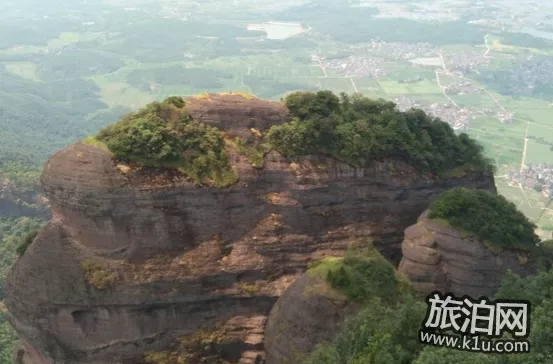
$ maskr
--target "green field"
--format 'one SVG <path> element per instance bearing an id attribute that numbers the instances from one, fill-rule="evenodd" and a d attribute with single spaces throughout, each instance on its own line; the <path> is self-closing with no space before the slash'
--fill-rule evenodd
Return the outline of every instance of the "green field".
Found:
<path id="1" fill-rule="evenodd" d="M 523 151 L 522 147 L 518 148 L 513 145 L 506 145 L 506 140 L 499 138 L 493 138 L 486 134 L 475 132 L 469 132 L 469 135 L 479 141 L 483 145 L 486 155 L 494 159 L 497 165 L 500 166 L 519 165 L 521 160 L 522 152 Z"/>
<path id="2" fill-rule="evenodd" d="M 542 163 L 553 164 L 553 151 L 551 151 L 551 146 L 538 143 L 530 139 L 527 144 L 527 149 L 526 153 L 525 164 L 533 163 L 532 164 Z"/>
<path id="3" fill-rule="evenodd" d="M 500 109 L 496 103 L 488 94 L 484 92 L 478 93 L 472 93 L 468 94 L 458 95 L 448 94 L 459 106 L 464 107 L 487 108 L 496 111 L 500 111 Z"/>
<path id="4" fill-rule="evenodd" d="M 551 125 L 544 125 L 534 124 L 530 123 L 528 126 L 528 136 L 531 136 L 539 138 L 544 138 L 544 139 L 553 143 L 553 119 Z"/>
<path id="5" fill-rule="evenodd" d="M 412 94 L 406 95 L 413 99 L 421 102 L 430 104 L 435 103 L 440 103 L 445 104 L 447 100 L 446 100 L 442 93 L 438 94 Z"/>
<path id="6" fill-rule="evenodd" d="M 94 76 L 90 78 L 101 88 L 101 100 L 106 103 L 110 107 L 121 106 L 128 107 L 132 109 L 136 109 L 156 99 L 153 95 L 143 92 L 131 86 L 124 82 L 116 82 L 106 76 Z"/>
<path id="7" fill-rule="evenodd" d="M 392 80 L 379 80 L 380 86 L 388 96 L 395 97 L 404 95 L 406 96 L 412 94 L 442 94 L 442 91 L 435 81 L 425 79 L 419 82 L 409 83 L 400 83 L 396 81 Z"/>
<path id="8" fill-rule="evenodd" d="M 440 82 L 442 86 L 446 87 L 458 81 L 458 78 L 457 78 L 441 73 L 439 76 Z M 433 75 L 430 77 L 428 78 L 436 80 L 435 74 L 434 72 Z M 436 82 L 438 81 L 433 81 Z"/>
<path id="9" fill-rule="evenodd" d="M 524 142 L 525 124 L 521 122 L 516 122 L 512 124 L 503 124 L 493 117 L 483 117 L 478 117 L 471 121 L 470 125 L 469 134 L 480 142 L 484 147 L 487 154 L 495 159 L 497 165 L 520 165 L 523 150 Z"/>
<path id="10" fill-rule="evenodd" d="M 518 119 L 532 121 L 539 124 L 553 126 L 553 108 L 550 102 L 533 98 L 504 96 L 497 94 L 497 97 L 507 110 L 514 113 L 515 117 Z"/>
<path id="11" fill-rule="evenodd" d="M 509 200 L 515 203 L 520 211 L 524 213 L 528 218 L 535 222 L 539 220 L 543 222 L 543 207 L 548 201 L 543 198 L 540 193 L 530 190 L 522 190 L 517 186 L 511 186 L 501 179 L 496 179 L 496 186 L 499 193 L 505 196 L 508 196 Z"/>
<path id="12" fill-rule="evenodd" d="M 519 137 L 522 143 L 522 139 L 524 138 L 526 127 L 526 123 L 516 120 L 509 124 L 502 123 L 494 117 L 482 116 L 478 116 L 470 122 L 470 128 L 473 129 L 486 132 L 490 134 L 507 135 L 505 136 Z"/>
<path id="13" fill-rule="evenodd" d="M 392 80 L 399 81 L 403 79 L 414 77 L 419 77 L 424 79 L 433 80 L 435 77 L 435 72 L 421 67 L 417 67 L 413 65 L 409 64 L 402 64 L 399 66 L 388 64 L 388 66 L 386 78 Z"/>
<path id="14" fill-rule="evenodd" d="M 502 39 L 497 37 L 488 37 L 488 43 L 493 51 L 496 52 L 516 54 L 523 53 L 529 53 L 537 55 L 553 55 L 553 50 L 545 50 L 528 47 L 515 46 L 502 43 Z"/>

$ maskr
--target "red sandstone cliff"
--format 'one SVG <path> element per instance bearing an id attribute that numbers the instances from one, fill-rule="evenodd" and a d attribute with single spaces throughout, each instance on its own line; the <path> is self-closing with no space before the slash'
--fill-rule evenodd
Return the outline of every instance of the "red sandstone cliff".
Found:
<path id="1" fill-rule="evenodd" d="M 254 169 L 244 157 L 228 150 L 240 177 L 239 183 L 229 188 L 196 187 L 184 178 L 167 171 L 119 168 L 108 152 L 98 147 L 77 143 L 57 153 L 46 163 L 42 177 L 42 189 L 51 202 L 53 218 L 14 266 L 7 279 L 7 304 L 10 319 L 22 339 L 21 362 L 39 364 L 138 363 L 147 350 L 161 350 L 178 338 L 199 332 L 217 332 L 216 351 L 226 362 L 254 363 L 262 348 L 264 320 L 280 295 L 313 260 L 329 255 L 341 255 L 351 239 L 373 238 L 380 251 L 396 263 L 400 261 L 403 230 L 414 222 L 440 192 L 455 186 L 495 190 L 493 177 L 478 174 L 444 180 L 418 173 L 414 168 L 398 160 L 375 161 L 361 170 L 328 158 L 304 157 L 291 162 L 275 152 L 268 154 L 263 169 Z M 262 131 L 270 126 L 287 120 L 286 110 L 278 103 L 233 96 L 213 96 L 189 100 L 187 106 L 193 118 L 218 127 L 231 135 L 246 136 L 252 127 Z"/>
<path id="2" fill-rule="evenodd" d="M 532 255 L 527 252 L 511 249 L 504 249 L 496 248 L 458 229 L 453 228 L 446 223 L 440 221 L 428 219 L 426 210 L 420 217 L 416 223 L 405 230 L 405 236 L 402 245 L 403 257 L 398 269 L 409 278 L 420 295 L 425 296 L 436 290 L 443 292 L 450 292 L 460 297 L 466 295 L 474 297 L 486 296 L 491 298 L 496 292 L 509 269 L 519 275 L 524 276 L 536 273 L 537 265 Z"/>

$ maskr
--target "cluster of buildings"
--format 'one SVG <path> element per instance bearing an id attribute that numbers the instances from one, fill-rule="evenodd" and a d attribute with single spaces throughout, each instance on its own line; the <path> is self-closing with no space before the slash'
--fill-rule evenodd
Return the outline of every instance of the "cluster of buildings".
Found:
<path id="1" fill-rule="evenodd" d="M 470 52 L 464 51 L 466 52 L 457 52 L 453 54 L 448 54 L 447 57 L 444 57 L 446 66 L 449 70 L 455 71 L 459 71 L 465 74 L 471 72 L 475 71 L 479 68 L 485 67 L 489 65 L 492 59 L 484 56 L 484 50 L 480 53 Z"/>
<path id="2" fill-rule="evenodd" d="M 408 60 L 409 59 L 420 57 L 436 57 L 436 47 L 426 43 L 416 43 L 412 44 L 408 43 L 392 42 L 388 42 L 372 40 L 371 45 L 365 49 L 371 53 L 375 53 L 382 56 Z"/>
<path id="3" fill-rule="evenodd" d="M 436 102 L 430 104 L 409 98 L 410 97 L 402 96 L 394 100 L 399 110 L 404 111 L 414 108 L 420 109 L 424 111 L 428 114 L 438 118 L 448 123 L 456 130 L 466 130 L 472 117 L 472 113 L 470 109 L 466 108 L 459 108 L 449 103 L 440 103 Z"/>
<path id="4" fill-rule="evenodd" d="M 347 58 L 323 61 L 322 64 L 325 69 L 333 69 L 338 71 L 346 77 L 364 77 L 369 76 L 376 78 L 386 76 L 386 71 L 381 67 L 382 60 L 376 57 L 358 56 L 351 56 Z"/>
<path id="5" fill-rule="evenodd" d="M 553 91 L 553 57 L 535 57 L 531 56 L 519 65 L 509 70 L 509 74 L 503 82 L 505 90 L 506 91 L 513 94 L 530 96 L 534 94 L 537 88 L 546 93 Z"/>
<path id="6" fill-rule="evenodd" d="M 510 172 L 507 175 L 510 185 L 516 186 L 520 184 L 523 188 L 536 190 L 541 193 L 544 197 L 551 198 L 553 197 L 553 164 L 539 163 L 541 164 L 529 164 L 523 167 L 522 171 Z"/>
<path id="7" fill-rule="evenodd" d="M 398 83 L 402 83 L 406 84 L 411 83 L 415 83 L 423 80 L 423 78 L 419 76 L 412 76 L 414 77 L 409 77 L 399 80 Z"/>
<path id="8" fill-rule="evenodd" d="M 471 82 L 464 80 L 460 80 L 449 84 L 445 87 L 448 94 L 453 95 L 460 95 L 478 93 L 483 93 L 483 87 L 474 86 Z"/>
<path id="9" fill-rule="evenodd" d="M 480 54 L 467 51 L 454 54 L 449 54 L 445 57 L 437 57 L 439 51 L 432 45 L 425 43 L 410 44 L 404 43 L 390 43 L 373 40 L 371 45 L 362 47 L 352 47 L 351 51 L 356 53 L 346 58 L 325 60 L 321 55 L 313 56 L 325 69 L 333 69 L 348 77 L 370 77 L 376 79 L 386 76 L 390 72 L 386 66 L 386 60 L 391 57 L 404 60 L 420 60 L 421 64 L 441 70 L 443 66 L 441 60 L 443 59 L 448 74 L 456 79 L 444 87 L 444 94 L 449 95 L 465 95 L 474 94 L 487 98 L 491 95 L 485 95 L 485 89 L 464 78 L 464 74 L 489 63 L 489 59 Z M 463 107 L 454 103 L 452 99 L 432 103 L 412 99 L 407 96 L 402 96 L 394 100 L 400 110 L 407 110 L 411 108 L 418 108 L 449 123 L 455 130 L 467 130 L 471 120 L 478 115 L 484 115 L 493 117 L 505 124 L 511 123 L 514 115 L 498 107 Z M 406 76 L 397 82 L 405 84 L 418 82 L 424 79 L 421 75 Z M 426 64 L 421 61 L 437 59 L 437 64 Z"/>

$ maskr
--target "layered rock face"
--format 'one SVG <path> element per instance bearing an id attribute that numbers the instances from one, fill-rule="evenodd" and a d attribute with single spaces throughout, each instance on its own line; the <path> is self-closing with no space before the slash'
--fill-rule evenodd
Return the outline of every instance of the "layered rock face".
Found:
<path id="1" fill-rule="evenodd" d="M 495 248 L 450 226 L 446 223 L 427 219 L 428 212 L 424 212 L 419 218 L 417 223 L 407 228 L 402 246 L 403 257 L 398 269 L 410 279 L 421 296 L 425 296 L 436 290 L 444 293 L 450 292 L 458 296 L 468 295 L 476 298 L 482 296 L 490 297 L 494 295 L 508 270 L 523 276 L 536 273 L 536 265 L 529 254 L 521 251 Z"/>
<path id="2" fill-rule="evenodd" d="M 22 339 L 21 363 L 48 364 L 84 364 L 139 363 L 144 351 L 162 349 L 176 339 L 203 330 L 219 330 L 228 344 L 221 354 L 225 362 L 253 363 L 262 351 L 264 321 L 278 297 L 304 271 L 309 262 L 327 256 L 341 256 L 351 240 L 372 238 L 385 256 L 398 263 L 403 232 L 440 192 L 458 186 L 495 190 L 493 177 L 478 174 L 444 180 L 422 175 L 405 163 L 396 160 L 376 161 L 361 170 L 328 158 L 310 156 L 299 158 L 292 163 L 274 151 L 267 155 L 263 169 L 254 169 L 246 158 L 229 149 L 229 155 L 240 177 L 239 183 L 229 188 L 197 187 L 182 176 L 168 170 L 151 170 L 118 164 L 105 149 L 78 143 L 55 154 L 45 165 L 42 177 L 42 187 L 51 204 L 53 218 L 11 270 L 6 283 L 8 316 Z M 206 99 L 195 99 L 190 102 L 190 112 L 194 119 L 221 127 L 230 135 L 247 135 L 249 128 L 267 129 L 270 125 L 288 120 L 286 110 L 278 103 L 246 99 L 240 96 L 216 96 Z"/>

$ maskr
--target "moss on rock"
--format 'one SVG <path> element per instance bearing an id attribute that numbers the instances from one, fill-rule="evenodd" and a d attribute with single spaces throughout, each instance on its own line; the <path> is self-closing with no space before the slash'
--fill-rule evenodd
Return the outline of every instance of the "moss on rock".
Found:
<path id="1" fill-rule="evenodd" d="M 114 282 L 115 278 L 115 274 L 102 264 L 88 259 L 81 262 L 81 266 L 84 271 L 87 281 L 96 288 L 101 290 L 106 288 Z"/>

